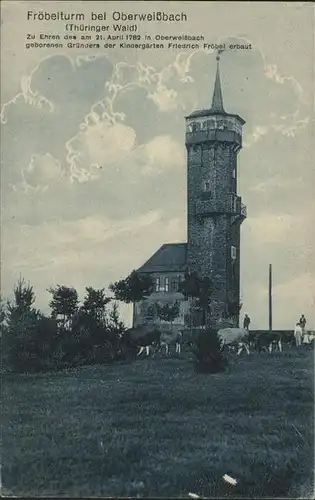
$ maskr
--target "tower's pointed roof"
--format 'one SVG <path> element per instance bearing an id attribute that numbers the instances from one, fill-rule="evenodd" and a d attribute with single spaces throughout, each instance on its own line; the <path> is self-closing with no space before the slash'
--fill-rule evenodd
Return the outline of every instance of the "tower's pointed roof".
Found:
<path id="1" fill-rule="evenodd" d="M 220 58 L 220 52 L 219 50 L 216 58 L 217 64 L 213 95 L 212 101 L 212 105 L 210 109 L 202 109 L 194 111 L 187 116 L 186 115 L 186 119 L 189 118 L 205 117 L 211 115 L 215 115 L 219 114 L 234 117 L 238 119 L 242 123 L 240 124 L 245 124 L 245 120 L 236 114 L 227 113 L 224 108 L 223 103 L 222 91 L 220 75 L 220 64 L 219 66 Z"/>
<path id="2" fill-rule="evenodd" d="M 220 112 L 224 112 L 223 101 L 221 85 L 219 63 L 220 59 L 219 54 L 216 58 L 217 62 L 217 66 L 215 82 L 213 95 L 212 102 L 212 108 L 210 108 L 214 111 Z"/>

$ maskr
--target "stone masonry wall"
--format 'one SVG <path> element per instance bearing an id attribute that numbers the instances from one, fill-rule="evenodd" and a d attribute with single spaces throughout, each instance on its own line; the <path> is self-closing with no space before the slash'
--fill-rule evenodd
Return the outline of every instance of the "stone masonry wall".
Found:
<path id="1" fill-rule="evenodd" d="M 212 319 L 218 321 L 225 307 L 228 291 L 233 300 L 239 300 L 239 239 L 240 228 L 238 222 L 232 223 L 232 216 L 226 213 L 208 215 L 200 217 L 196 212 L 196 203 L 201 197 L 205 181 L 209 182 L 211 197 L 221 199 L 235 190 L 235 183 L 232 173 L 236 165 L 236 152 L 233 144 L 209 142 L 187 146 L 188 164 L 188 267 L 190 271 L 197 270 L 201 275 L 211 277 L 215 286 L 215 292 L 212 302 Z M 233 264 L 231 255 L 231 245 L 236 246 L 237 258 Z"/>

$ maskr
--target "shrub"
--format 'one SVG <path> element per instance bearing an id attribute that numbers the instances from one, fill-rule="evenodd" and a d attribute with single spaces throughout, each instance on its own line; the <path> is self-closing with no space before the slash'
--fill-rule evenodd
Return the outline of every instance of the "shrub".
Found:
<path id="1" fill-rule="evenodd" d="M 45 318 L 41 314 L 34 310 L 30 310 L 14 319 L 4 333 L 3 338 L 3 348 L 6 358 L 8 366 L 13 372 L 25 372 L 32 373 L 50 369 L 52 365 L 51 356 L 57 332 L 56 325 L 50 318 Z"/>
<path id="2" fill-rule="evenodd" d="M 197 337 L 193 351 L 195 356 L 195 371 L 202 373 L 216 373 L 224 371 L 227 365 L 227 360 L 222 351 L 222 345 L 217 330 L 202 330 Z"/>

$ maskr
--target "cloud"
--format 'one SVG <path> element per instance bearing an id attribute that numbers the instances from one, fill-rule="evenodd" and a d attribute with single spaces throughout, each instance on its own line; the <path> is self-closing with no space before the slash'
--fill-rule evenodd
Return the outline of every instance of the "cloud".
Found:
<path id="1" fill-rule="evenodd" d="M 185 164 L 184 148 L 170 136 L 157 136 L 148 143 L 136 153 L 136 157 L 139 158 L 139 162 L 144 165 L 142 171 L 145 174 L 151 174 L 156 175 L 166 170 L 179 167 L 180 167 L 182 171 Z"/>
<path id="2" fill-rule="evenodd" d="M 54 183 L 59 181 L 63 175 L 60 162 L 54 158 L 48 153 L 42 155 L 33 155 L 30 162 L 28 166 L 25 170 L 22 170 L 22 175 L 24 182 L 24 186 L 26 190 L 30 189 L 34 189 L 36 191 L 41 189 L 44 193 L 48 189 L 53 186 Z"/>
<path id="3" fill-rule="evenodd" d="M 67 160 L 70 166 L 71 177 L 83 182 L 100 176 L 99 169 L 118 168 L 117 165 L 125 164 L 129 153 L 133 148 L 135 144 L 135 131 L 121 123 L 111 124 L 106 120 L 101 121 L 95 112 L 95 123 L 90 125 L 86 125 L 85 130 L 67 142 L 67 149 L 68 151 Z"/>
<path id="4" fill-rule="evenodd" d="M 67 142 L 67 160 L 70 165 L 71 177 L 82 183 L 108 174 L 107 169 L 119 170 L 124 169 L 132 170 L 134 174 L 157 175 L 171 167 L 183 166 L 185 162 L 184 150 L 183 146 L 179 144 L 169 135 L 154 136 L 148 143 L 137 145 L 137 138 L 135 130 L 112 116 L 100 111 L 94 106 L 92 110 L 85 118 L 80 132 Z"/>
<path id="5" fill-rule="evenodd" d="M 48 99 L 37 91 L 33 91 L 31 87 L 32 79 L 34 74 L 38 68 L 38 65 L 29 75 L 23 76 L 20 83 L 21 91 L 13 98 L 7 102 L 4 103 L 1 110 L 1 124 L 7 124 L 9 108 L 14 105 L 19 105 L 19 101 L 23 101 L 24 103 L 29 105 L 35 108 L 40 109 L 44 112 L 53 113 L 54 111 L 54 104 Z"/>
<path id="6" fill-rule="evenodd" d="M 291 279 L 284 283 L 274 285 L 274 305 L 276 310 L 283 311 L 287 311 L 287 313 L 291 319 L 292 328 L 297 320 L 299 319 L 300 314 L 308 310 L 313 316 L 308 317 L 308 325 L 314 325 L 315 315 L 315 285 L 314 274 L 310 273 L 305 273 Z M 288 314 L 287 304 L 291 304 L 291 310 Z"/>
<path id="7" fill-rule="evenodd" d="M 244 148 L 248 148 L 258 141 L 261 137 L 265 136 L 268 132 L 268 127 L 259 125 L 255 126 L 251 134 L 247 138 L 244 142 L 243 145 Z"/>
<path id="8" fill-rule="evenodd" d="M 160 111 L 169 111 L 173 110 L 177 108 L 177 92 L 172 89 L 167 89 L 167 87 L 159 83 L 157 87 L 156 92 L 149 94 L 149 96 L 157 106 Z"/>
<path id="9" fill-rule="evenodd" d="M 313 249 L 313 236 L 312 229 L 314 221 L 313 211 L 309 211 L 303 219 L 298 215 L 293 213 L 273 214 L 264 214 L 254 217 L 249 217 L 246 221 L 242 230 L 243 239 L 246 239 L 246 245 L 249 250 L 258 250 L 261 259 L 265 259 L 268 250 L 269 257 L 272 255 L 277 256 L 277 260 L 283 258 L 282 267 L 285 261 L 287 265 L 291 265 L 295 264 L 296 268 L 310 265 Z M 309 210 L 312 208 L 312 204 L 308 204 Z M 258 255 L 255 260 L 258 261 Z"/>
<path id="10" fill-rule="evenodd" d="M 270 194 L 272 192 L 287 189 L 294 191 L 299 191 L 304 189 L 304 179 L 300 176 L 295 177 L 297 178 L 287 177 L 286 173 L 284 170 L 281 172 L 276 174 L 272 177 L 253 185 L 250 189 L 252 191 L 258 193 Z"/>

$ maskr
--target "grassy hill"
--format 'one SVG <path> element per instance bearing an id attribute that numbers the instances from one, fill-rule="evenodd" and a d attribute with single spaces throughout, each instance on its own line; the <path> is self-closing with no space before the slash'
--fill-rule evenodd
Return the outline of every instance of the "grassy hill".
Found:
<path id="1" fill-rule="evenodd" d="M 303 350 L 290 349 L 281 353 L 232 357 L 227 373 L 212 375 L 195 374 L 190 359 L 138 359 L 135 363 L 96 367 L 86 367 L 72 371 L 38 375 L 3 375 L 2 394 L 3 493 L 7 495 L 114 496 L 144 496 L 187 497 L 189 492 L 212 497 L 268 497 L 273 496 L 310 497 L 313 485 L 313 352 Z M 227 473 L 238 481 L 236 487 L 226 483 L 221 478 Z"/>

